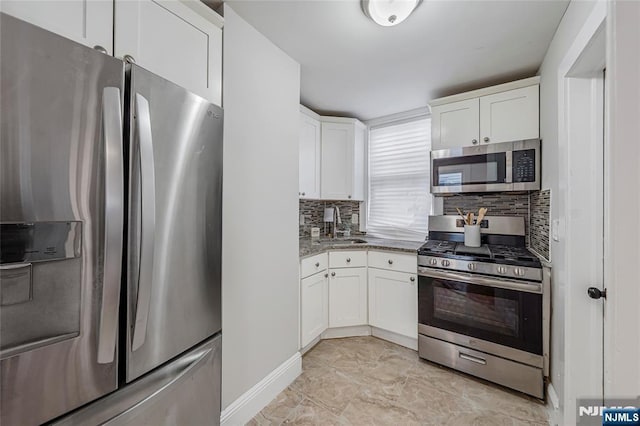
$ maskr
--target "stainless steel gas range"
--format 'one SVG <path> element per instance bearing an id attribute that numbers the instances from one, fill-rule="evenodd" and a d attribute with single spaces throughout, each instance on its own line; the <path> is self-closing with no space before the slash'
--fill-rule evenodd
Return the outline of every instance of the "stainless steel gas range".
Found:
<path id="1" fill-rule="evenodd" d="M 485 217 L 481 225 L 482 246 L 477 248 L 464 246 L 463 221 L 456 216 L 431 216 L 429 222 L 429 239 L 418 251 L 419 356 L 423 358 L 543 399 L 545 379 L 548 375 L 549 326 L 550 314 L 550 282 L 548 269 L 543 268 L 538 258 L 526 249 L 524 217 Z"/>

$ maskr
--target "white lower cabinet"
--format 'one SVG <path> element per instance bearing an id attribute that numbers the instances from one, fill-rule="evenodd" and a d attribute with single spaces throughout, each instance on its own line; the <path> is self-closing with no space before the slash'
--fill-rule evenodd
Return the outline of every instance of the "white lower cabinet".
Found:
<path id="1" fill-rule="evenodd" d="M 310 276 L 301 280 L 301 347 L 305 347 L 327 329 L 328 325 L 328 274 L 326 270 Z"/>
<path id="2" fill-rule="evenodd" d="M 415 339 L 417 339 L 418 310 L 417 305 L 417 274 L 372 268 L 368 269 L 369 307 L 369 324 L 376 327 Z"/>
<path id="3" fill-rule="evenodd" d="M 329 327 L 342 327 L 362 325 L 367 325 L 367 267 L 359 267 L 357 268 L 338 268 L 329 270 Z"/>

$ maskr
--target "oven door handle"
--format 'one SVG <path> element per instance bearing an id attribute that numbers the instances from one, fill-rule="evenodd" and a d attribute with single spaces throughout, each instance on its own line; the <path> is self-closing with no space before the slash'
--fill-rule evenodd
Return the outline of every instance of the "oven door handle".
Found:
<path id="1" fill-rule="evenodd" d="M 542 283 L 528 282 L 524 282 L 513 280 L 494 278 L 457 272 L 445 271 L 424 267 L 418 267 L 418 275 L 420 276 L 450 280 L 461 281 L 467 283 L 511 290 L 522 291 L 531 293 L 542 294 Z"/>

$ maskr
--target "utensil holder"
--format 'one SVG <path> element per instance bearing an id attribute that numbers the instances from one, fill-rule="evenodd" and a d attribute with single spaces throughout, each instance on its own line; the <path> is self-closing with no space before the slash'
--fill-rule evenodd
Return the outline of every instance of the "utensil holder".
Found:
<path id="1" fill-rule="evenodd" d="M 470 247 L 481 247 L 481 240 L 480 225 L 464 225 L 464 245 Z"/>

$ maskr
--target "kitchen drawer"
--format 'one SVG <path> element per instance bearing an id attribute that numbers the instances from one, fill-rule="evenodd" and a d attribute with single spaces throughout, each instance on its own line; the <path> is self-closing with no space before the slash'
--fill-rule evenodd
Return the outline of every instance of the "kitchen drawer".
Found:
<path id="1" fill-rule="evenodd" d="M 410 273 L 414 274 L 417 273 L 417 254 L 407 254 L 398 252 L 378 251 L 369 251 L 368 257 L 369 267 Z"/>
<path id="2" fill-rule="evenodd" d="M 470 374 L 542 399 L 544 395 L 544 385 L 542 369 L 519 363 L 436 339 L 420 334 L 418 338 L 419 356 L 430 361 Z"/>
<path id="3" fill-rule="evenodd" d="M 357 267 L 367 267 L 367 258 L 366 251 L 352 251 L 350 250 L 346 251 L 340 250 L 342 251 L 331 251 L 329 254 L 329 267 L 332 268 Z"/>
<path id="4" fill-rule="evenodd" d="M 301 278 L 304 278 L 316 273 L 327 269 L 328 263 L 328 258 L 327 253 L 322 253 L 317 255 L 302 259 L 301 262 Z"/>

